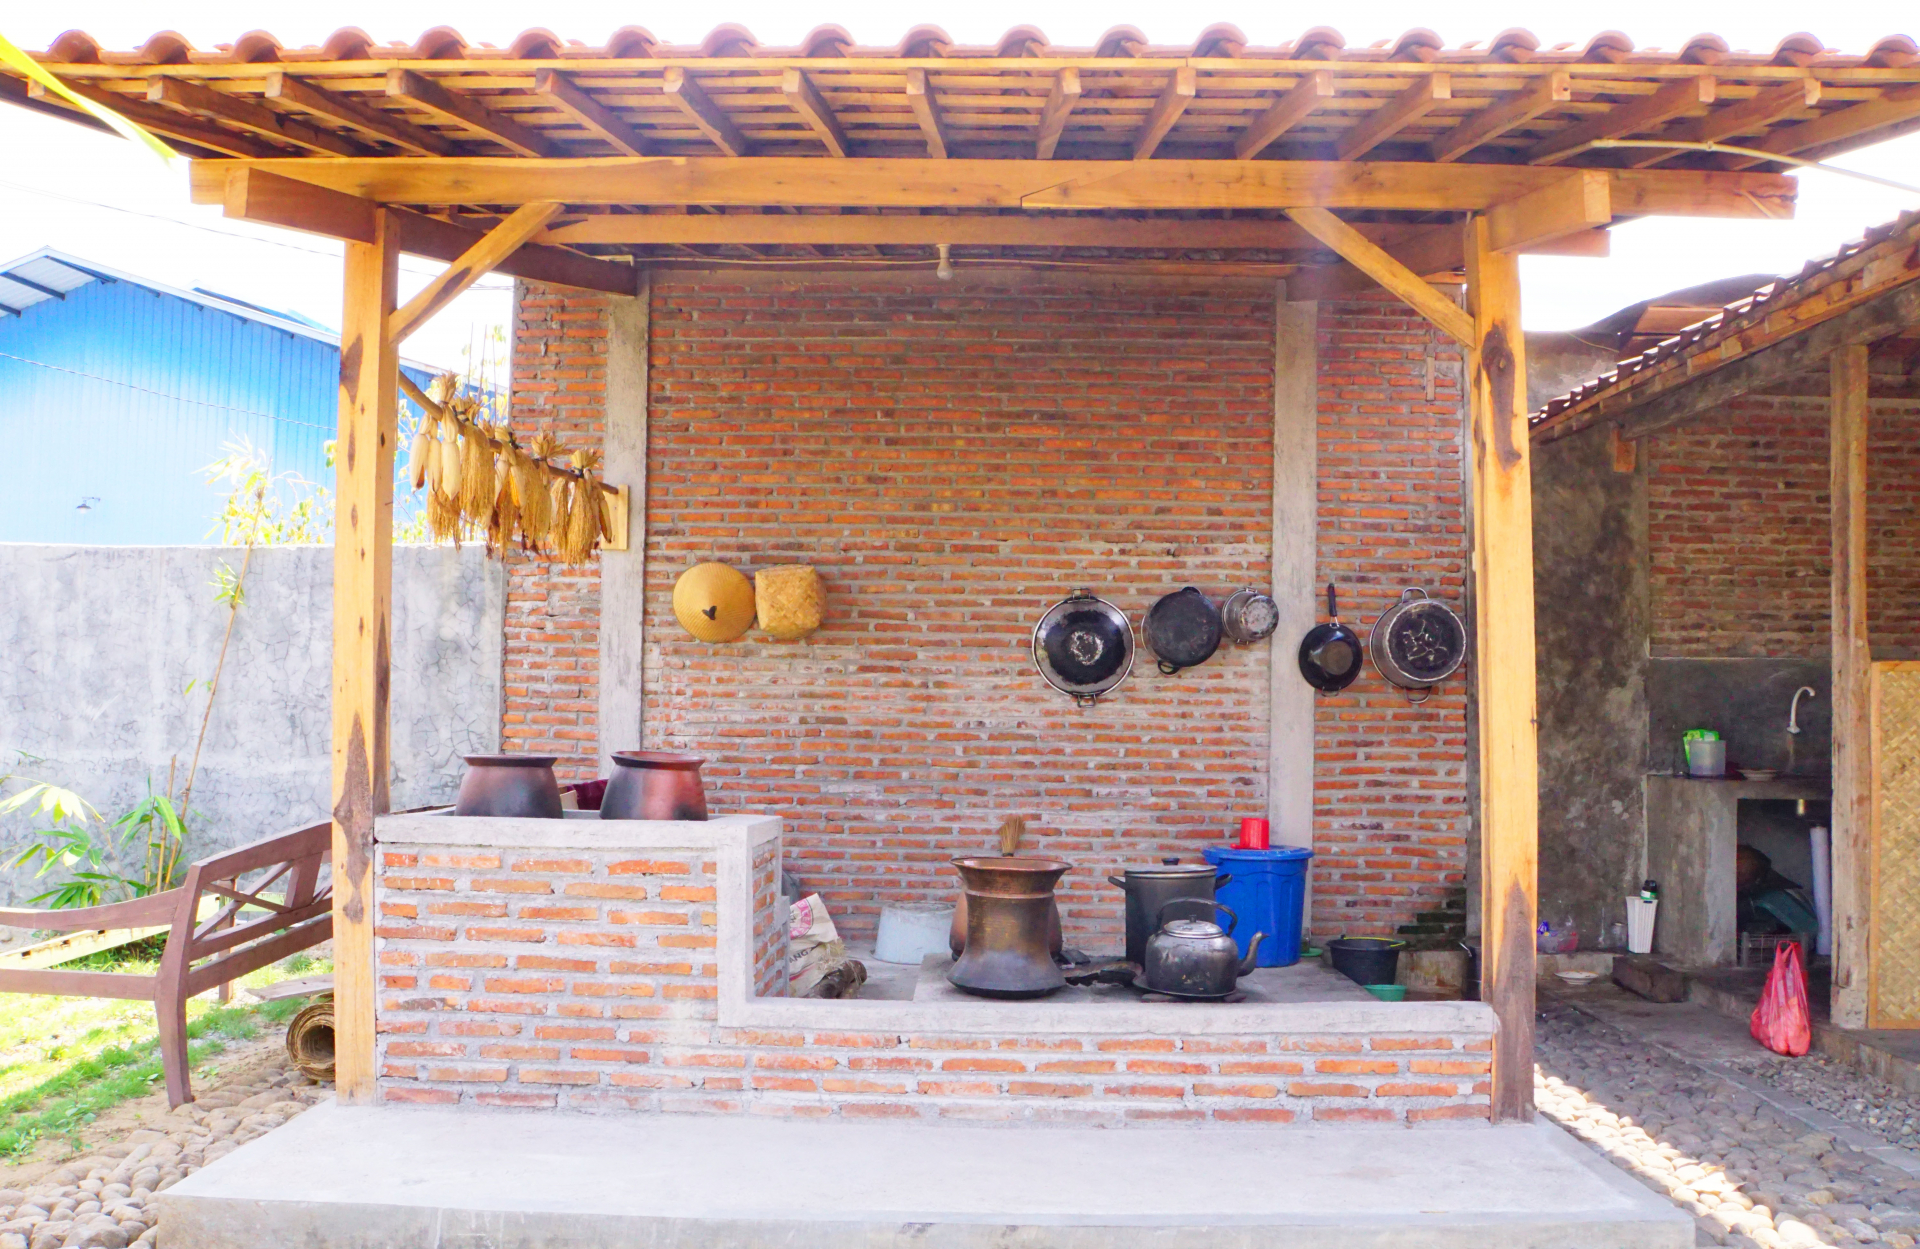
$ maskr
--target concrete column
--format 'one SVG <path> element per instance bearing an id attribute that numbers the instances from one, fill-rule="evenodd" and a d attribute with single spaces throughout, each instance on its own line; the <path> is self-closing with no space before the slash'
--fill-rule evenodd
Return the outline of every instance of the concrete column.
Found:
<path id="1" fill-rule="evenodd" d="M 1298 672 L 1295 655 L 1300 639 L 1317 622 L 1321 591 L 1317 583 L 1317 302 L 1286 302 L 1284 282 L 1277 291 L 1273 431 L 1272 594 L 1279 608 L 1279 624 L 1273 637 L 1270 664 L 1269 816 L 1274 845 L 1312 846 L 1315 691 Z"/>
<path id="2" fill-rule="evenodd" d="M 605 406 L 605 481 L 631 487 L 630 524 L 627 551 L 602 551 L 598 727 L 601 775 L 610 775 L 612 750 L 641 748 L 644 712 L 643 677 L 647 494 L 647 416 L 650 280 L 643 274 L 638 297 L 610 299 Z"/>

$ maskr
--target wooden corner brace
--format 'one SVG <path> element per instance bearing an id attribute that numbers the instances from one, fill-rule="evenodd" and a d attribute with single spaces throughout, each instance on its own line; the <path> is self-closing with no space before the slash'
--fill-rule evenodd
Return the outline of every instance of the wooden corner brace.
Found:
<path id="1" fill-rule="evenodd" d="M 415 297 L 391 315 L 388 322 L 389 335 L 396 346 L 543 228 L 564 207 L 559 202 L 545 201 L 524 205 L 475 243 Z"/>
<path id="2" fill-rule="evenodd" d="M 1332 212 L 1322 208 L 1303 207 L 1286 209 L 1287 215 L 1311 235 L 1417 311 L 1465 347 L 1472 348 L 1477 342 L 1473 318 L 1422 278 Z"/>

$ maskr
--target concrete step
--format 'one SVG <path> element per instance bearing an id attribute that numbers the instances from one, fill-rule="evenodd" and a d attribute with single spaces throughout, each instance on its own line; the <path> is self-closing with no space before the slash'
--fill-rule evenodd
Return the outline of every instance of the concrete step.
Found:
<path id="1" fill-rule="evenodd" d="M 1103 1129 L 796 1122 L 720 1116 L 598 1116 L 320 1105 L 159 1195 L 167 1244 L 206 1249 L 250 1249 L 269 1244 L 318 1249 L 372 1249 L 400 1245 L 541 1249 L 641 1246 L 651 1249 L 845 1249 L 1393 1249 L 1683 1249 L 1694 1244 L 1693 1220 L 1545 1121 L 1516 1127 Z"/>

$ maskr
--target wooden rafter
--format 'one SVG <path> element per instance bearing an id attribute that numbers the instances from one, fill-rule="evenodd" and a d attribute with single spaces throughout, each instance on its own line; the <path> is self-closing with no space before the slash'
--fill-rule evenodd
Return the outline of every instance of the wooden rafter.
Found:
<path id="1" fill-rule="evenodd" d="M 1444 73 L 1432 73 L 1424 76 L 1377 109 L 1359 124 L 1344 134 L 1335 144 L 1336 157 L 1344 162 L 1357 160 L 1376 147 L 1451 98 L 1451 75 Z"/>
<path id="2" fill-rule="evenodd" d="M 1879 98 L 1866 101 L 1810 119 L 1798 125 L 1783 128 L 1741 145 L 1783 155 L 1793 155 L 1808 159 L 1821 159 L 1861 138 L 1920 118 L 1920 85 L 1887 90 Z M 1734 156 L 1727 159 L 1726 167 L 1733 169 L 1750 168 L 1762 162 L 1755 158 Z"/>
<path id="3" fill-rule="evenodd" d="M 664 71 L 661 84 L 662 93 L 717 147 L 728 156 L 743 157 L 750 154 L 752 146 L 726 114 L 714 103 L 697 81 L 682 68 L 674 67 Z"/>
<path id="4" fill-rule="evenodd" d="M 1611 180 L 1603 170 L 1569 170 L 1563 180 L 1492 208 L 1487 215 L 1487 239 L 1491 249 L 1502 254 L 1517 253 L 1564 236 L 1585 234 L 1612 224 Z"/>
<path id="5" fill-rule="evenodd" d="M 1651 95 L 1619 105 L 1584 122 L 1549 135 L 1527 150 L 1526 161 L 1534 165 L 1555 163 L 1578 154 L 1597 140 L 1616 138 L 1653 130 L 1676 118 L 1711 106 L 1716 98 L 1717 81 L 1712 77 L 1701 75 L 1674 82 Z"/>
<path id="6" fill-rule="evenodd" d="M 168 76 L 156 76 L 148 79 L 147 99 L 149 103 L 170 106 L 181 111 L 228 123 L 242 129 L 276 141 L 334 156 L 357 156 L 369 154 L 365 147 L 333 132 L 319 129 L 254 102 L 232 96 L 200 83 Z"/>
<path id="7" fill-rule="evenodd" d="M 1748 99 L 1715 109 L 1700 117 L 1689 120 L 1662 137 L 1692 143 L 1726 140 L 1756 131 L 1764 131 L 1773 123 L 1817 106 L 1821 96 L 1821 86 L 1816 78 L 1806 78 L 1763 90 Z M 1631 156 L 1627 163 L 1634 167 L 1651 167 L 1684 154 L 1684 149 L 1655 150 Z"/>
<path id="8" fill-rule="evenodd" d="M 950 158 L 952 146 L 926 71 L 920 67 L 907 70 L 905 91 L 908 104 L 925 138 L 929 156 L 935 159 Z"/>
<path id="9" fill-rule="evenodd" d="M 501 144 L 524 157 L 544 158 L 556 155 L 556 150 L 542 135 L 486 107 L 465 94 L 448 89 L 432 79 L 411 70 L 397 68 L 388 71 L 385 86 L 387 96 L 407 103 Z"/>
<path id="10" fill-rule="evenodd" d="M 275 71 L 265 79 L 264 98 L 291 104 L 315 116 L 323 117 L 424 156 L 452 156 L 458 151 L 455 145 L 437 134 L 358 99 L 339 94 L 282 71 Z"/>
<path id="11" fill-rule="evenodd" d="M 82 83 L 66 82 L 67 86 L 78 95 L 114 110 L 165 138 L 177 139 L 203 149 L 241 158 L 268 158 L 285 155 L 284 149 L 183 116 L 173 110 L 126 97 Z M 29 98 L 69 109 L 74 107 L 69 101 L 35 81 L 28 84 Z"/>
<path id="12" fill-rule="evenodd" d="M 1510 165 L 1353 162 L 1170 160 L 1147 162 L 1084 161 L 756 158 L 690 157 L 667 160 L 604 157 L 543 161 L 500 158 L 198 161 L 190 172 L 198 202 L 222 202 L 227 173 L 245 164 L 382 203 L 514 205 L 553 198 L 571 204 L 1082 209 L 1248 209 L 1308 206 L 1422 211 L 1480 211 L 1563 179 L 1567 170 Z M 1773 174 L 1656 169 L 1608 171 L 1616 216 L 1661 214 L 1772 219 L 1791 217 L 1796 179 Z"/>
<path id="13" fill-rule="evenodd" d="M 1068 119 L 1079 100 L 1082 93 L 1081 77 L 1077 68 L 1065 67 L 1056 72 L 1048 100 L 1042 111 L 1036 142 L 1036 160 L 1051 160 L 1065 131 Z"/>
<path id="14" fill-rule="evenodd" d="M 389 317 L 387 330 L 391 340 L 396 346 L 535 235 L 564 206 L 555 202 L 537 202 L 522 206 L 454 261 L 424 289 Z"/>
<path id="15" fill-rule="evenodd" d="M 1527 124 L 1572 100 L 1571 74 L 1565 70 L 1556 70 L 1534 79 L 1521 91 L 1496 99 L 1437 138 L 1429 146 L 1429 158 L 1440 163 L 1455 161 L 1482 145 L 1517 127 Z"/>
<path id="16" fill-rule="evenodd" d="M 1182 66 L 1174 72 L 1133 140 L 1133 160 L 1150 159 L 1197 94 L 1197 76 L 1191 67 Z"/>
<path id="17" fill-rule="evenodd" d="M 1314 70 L 1302 75 L 1297 85 L 1278 99 L 1235 140 L 1234 157 L 1240 160 L 1250 160 L 1334 97 L 1337 90 L 1333 73 L 1325 70 Z"/>
<path id="18" fill-rule="evenodd" d="M 654 149 L 644 138 L 560 71 L 542 68 L 535 73 L 534 90 L 589 131 L 628 156 L 648 156 Z"/>
<path id="19" fill-rule="evenodd" d="M 1318 208 L 1289 209 L 1288 215 L 1332 250 L 1424 316 L 1437 327 L 1466 346 L 1475 343 L 1473 319 L 1456 304 L 1440 294 L 1422 278 L 1329 211 Z"/>
<path id="20" fill-rule="evenodd" d="M 807 75 L 797 68 L 787 68 L 782 75 L 782 93 L 790 107 L 805 120 L 833 156 L 843 158 L 851 155 L 851 144 L 830 106 Z"/>

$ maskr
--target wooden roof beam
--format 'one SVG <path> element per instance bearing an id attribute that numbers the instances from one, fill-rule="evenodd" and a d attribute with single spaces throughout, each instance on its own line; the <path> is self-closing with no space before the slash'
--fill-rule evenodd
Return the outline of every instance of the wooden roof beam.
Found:
<path id="1" fill-rule="evenodd" d="M 548 201 L 525 204 L 468 248 L 418 294 L 388 317 L 388 335 L 396 346 L 523 245 L 564 207 L 560 203 Z"/>
<path id="2" fill-rule="evenodd" d="M 1445 72 L 1422 75 L 1414 84 L 1386 102 L 1336 141 L 1335 154 L 1340 161 L 1354 161 L 1430 112 L 1439 104 L 1451 98 L 1451 76 Z"/>
<path id="3" fill-rule="evenodd" d="M 1470 348 L 1478 344 L 1473 318 L 1452 301 L 1440 294 L 1421 277 L 1325 208 L 1293 208 L 1286 214 L 1352 265 L 1361 270 L 1448 335 Z"/>
<path id="4" fill-rule="evenodd" d="M 464 94 L 447 89 L 435 81 L 411 70 L 396 67 L 388 72 L 385 87 L 386 97 L 404 101 L 502 145 L 524 157 L 549 158 L 559 154 L 546 138 L 536 132 L 492 111 Z"/>
<path id="5" fill-rule="evenodd" d="M 1078 68 L 1069 66 L 1058 70 L 1047 101 L 1042 111 L 1036 139 L 1036 160 L 1052 160 L 1069 118 L 1083 91 Z"/>
<path id="6" fill-rule="evenodd" d="M 1809 77 L 1759 91 L 1751 98 L 1713 110 L 1678 127 L 1671 134 L 1659 136 L 1690 143 L 1709 142 L 1724 140 L 1766 129 L 1776 122 L 1817 105 L 1821 97 L 1821 85 L 1818 79 Z M 1686 153 L 1686 148 L 1629 153 L 1628 166 L 1638 168 L 1652 167 Z"/>
<path id="7" fill-rule="evenodd" d="M 906 99 L 924 135 L 930 157 L 936 159 L 950 158 L 952 146 L 926 71 L 920 67 L 907 70 L 906 81 Z"/>
<path id="8" fill-rule="evenodd" d="M 115 111 L 165 138 L 179 140 L 207 150 L 239 158 L 270 158 L 288 155 L 284 149 L 185 117 L 171 109 L 128 98 L 75 81 L 63 80 L 66 86 L 76 94 Z M 28 84 L 29 98 L 73 110 L 72 103 L 35 80 Z"/>
<path id="9" fill-rule="evenodd" d="M 577 85 L 565 73 L 549 68 L 536 70 L 533 91 L 543 96 L 557 109 L 618 150 L 629 156 L 646 156 L 652 153 L 652 147 L 643 137 Z"/>
<path id="10" fill-rule="evenodd" d="M 1303 74 L 1297 84 L 1267 109 L 1235 140 L 1234 155 L 1237 160 L 1250 160 L 1336 95 L 1337 87 L 1331 71 L 1317 70 Z"/>
<path id="11" fill-rule="evenodd" d="M 1820 115 L 1796 126 L 1785 128 L 1742 145 L 1765 151 L 1809 159 L 1820 159 L 1834 151 L 1855 145 L 1850 141 L 1873 132 L 1902 124 L 1920 116 L 1920 85 L 1885 90 L 1879 97 Z M 1741 170 L 1765 163 L 1757 158 L 1730 155 L 1726 160 L 1725 168 Z"/>
<path id="12" fill-rule="evenodd" d="M 1280 250 L 1319 247 L 1316 239 L 1291 221 L 1247 218 L 1195 220 L 1114 219 L 1078 214 L 966 215 L 794 214 L 710 214 L 597 215 L 548 228 L 541 241 L 569 245 L 662 245 L 667 244 L 864 245 L 932 246 L 942 243 L 971 246 L 1047 246 L 1158 249 L 1249 249 Z M 1415 228 L 1394 224 L 1356 227 L 1374 241 L 1397 239 Z"/>
<path id="13" fill-rule="evenodd" d="M 1582 169 L 1569 171 L 1566 179 L 1494 207 L 1488 212 L 1488 239 L 1493 252 L 1518 253 L 1562 237 L 1582 235 L 1607 226 L 1612 222 L 1611 177 L 1605 170 Z"/>
<path id="14" fill-rule="evenodd" d="M 258 169 L 241 167 L 225 174 L 219 199 L 226 217 L 282 227 L 349 241 L 366 242 L 375 237 L 374 202 Z M 636 273 L 631 266 L 586 256 L 558 247 L 526 243 L 494 266 L 497 271 L 528 279 L 622 295 L 635 293 Z M 394 207 L 389 213 L 400 225 L 403 251 L 445 261 L 454 261 L 484 237 L 480 230 Z"/>
<path id="15" fill-rule="evenodd" d="M 370 106 L 350 97 L 332 92 L 282 71 L 274 71 L 266 77 L 263 94 L 265 98 L 291 104 L 311 114 L 350 126 L 368 135 L 425 156 L 454 156 L 458 150 L 453 143 L 400 117 Z"/>
<path id="16" fill-rule="evenodd" d="M 1176 69 L 1133 141 L 1133 160 L 1145 160 L 1151 157 L 1197 94 L 1197 75 L 1191 67 L 1183 66 Z"/>
<path id="17" fill-rule="evenodd" d="M 695 79 L 681 67 L 669 67 L 662 77 L 662 91 L 702 133 L 729 157 L 745 157 L 751 153 L 751 145 L 725 113 L 717 107 Z"/>
<path id="18" fill-rule="evenodd" d="M 244 164 L 383 203 L 514 205 L 553 198 L 572 205 L 874 207 L 1172 210 L 1318 207 L 1412 211 L 1481 211 L 1564 179 L 1568 170 L 1500 164 L 1201 160 L 1119 161 L 954 160 L 784 157 L 586 158 L 549 161 L 482 157 L 442 159 L 387 157 L 327 160 L 195 161 L 190 173 L 198 202 L 221 202 L 227 173 Z M 1791 216 L 1797 180 L 1777 174 L 1658 169 L 1607 171 L 1616 215 L 1678 215 L 1780 220 Z"/>
<path id="19" fill-rule="evenodd" d="M 363 146 L 335 133 L 318 129 L 249 100 L 238 98 L 197 82 L 163 75 L 148 78 L 147 99 L 149 103 L 169 106 L 181 111 L 225 122 L 267 138 L 333 156 L 356 156 L 370 154 Z"/>
<path id="20" fill-rule="evenodd" d="M 842 158 L 850 156 L 851 145 L 832 109 L 807 75 L 799 69 L 790 67 L 782 72 L 782 93 L 791 108 L 799 114 L 820 139 L 832 156 Z"/>
<path id="21" fill-rule="evenodd" d="M 1525 153 L 1527 163 L 1537 165 L 1554 163 L 1577 154 L 1597 140 L 1619 138 L 1656 129 L 1676 118 L 1711 106 L 1716 99 L 1717 81 L 1710 75 L 1698 75 L 1675 81 L 1648 96 L 1614 106 L 1610 110 L 1545 137 Z"/>
<path id="22" fill-rule="evenodd" d="M 1479 111 L 1469 115 L 1451 130 L 1434 140 L 1429 147 L 1430 159 L 1442 163 L 1456 161 L 1478 147 L 1571 101 L 1571 74 L 1565 70 L 1555 70 L 1534 80 L 1522 90 L 1492 101 Z"/>

